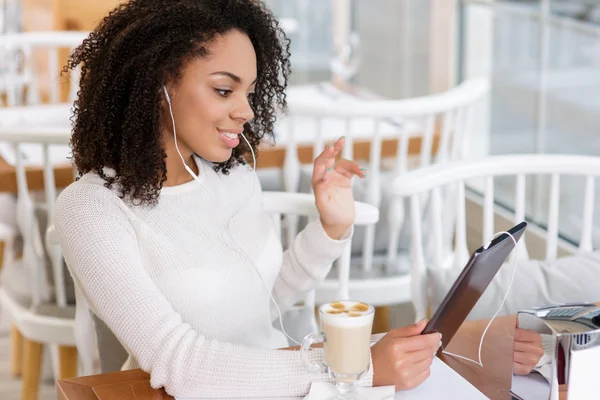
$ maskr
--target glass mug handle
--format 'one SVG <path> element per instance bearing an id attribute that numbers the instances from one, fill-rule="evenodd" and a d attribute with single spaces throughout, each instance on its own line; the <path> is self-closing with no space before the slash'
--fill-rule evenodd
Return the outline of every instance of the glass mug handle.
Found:
<path id="1" fill-rule="evenodd" d="M 327 372 L 328 368 L 324 362 L 315 363 L 311 363 L 309 359 L 309 354 L 311 346 L 315 343 L 321 342 L 325 343 L 325 335 L 322 333 L 309 333 L 304 339 L 301 346 L 300 353 L 303 364 L 307 371 L 314 374 Z"/>

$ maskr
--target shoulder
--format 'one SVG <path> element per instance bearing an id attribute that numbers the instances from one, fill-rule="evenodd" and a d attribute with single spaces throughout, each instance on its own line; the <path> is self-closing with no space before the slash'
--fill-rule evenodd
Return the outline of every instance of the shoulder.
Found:
<path id="1" fill-rule="evenodd" d="M 90 224 L 101 223 L 108 220 L 121 221 L 130 219 L 128 207 L 115 190 L 109 189 L 104 186 L 105 181 L 97 174 L 89 173 L 70 185 L 61 192 L 56 201 L 55 208 L 55 219 L 57 228 L 63 227 L 71 222 L 78 222 L 77 225 L 82 226 Z"/>
<path id="2" fill-rule="evenodd" d="M 105 187 L 105 181 L 99 175 L 92 173 L 87 173 L 78 180 L 72 183 L 60 193 L 56 203 L 57 207 L 61 206 L 76 207 L 81 204 L 83 206 L 87 205 L 92 207 L 98 203 L 113 202 L 120 199 L 116 191 L 109 189 Z"/>

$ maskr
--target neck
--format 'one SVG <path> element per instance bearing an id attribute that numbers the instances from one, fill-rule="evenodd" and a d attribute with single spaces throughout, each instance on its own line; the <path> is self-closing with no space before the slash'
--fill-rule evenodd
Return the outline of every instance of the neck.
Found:
<path id="1" fill-rule="evenodd" d="M 165 183 L 164 181 L 163 186 L 176 186 L 191 181 L 193 178 L 186 169 L 174 145 L 174 141 L 172 139 L 169 143 L 165 143 L 165 151 L 167 155 L 166 162 L 167 173 Z M 193 152 L 182 149 L 180 145 L 180 150 L 184 160 L 188 167 L 193 171 L 195 175 L 199 175 L 199 170 L 193 157 Z"/>

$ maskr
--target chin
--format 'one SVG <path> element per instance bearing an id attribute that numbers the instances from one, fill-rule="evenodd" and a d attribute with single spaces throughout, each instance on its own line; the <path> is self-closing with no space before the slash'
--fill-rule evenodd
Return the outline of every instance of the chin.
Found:
<path id="1" fill-rule="evenodd" d="M 219 151 L 212 154 L 210 158 L 205 158 L 209 161 L 215 163 L 220 163 L 228 161 L 231 158 L 232 154 L 232 150 L 228 149 L 224 151 Z"/>

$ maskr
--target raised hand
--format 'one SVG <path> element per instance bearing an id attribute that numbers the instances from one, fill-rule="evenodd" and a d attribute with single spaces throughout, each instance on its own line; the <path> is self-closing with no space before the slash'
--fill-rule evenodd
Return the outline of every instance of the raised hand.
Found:
<path id="1" fill-rule="evenodd" d="M 351 188 L 351 180 L 354 176 L 365 177 L 365 170 L 360 168 L 359 164 L 353 161 L 342 159 L 336 162 L 336 157 L 343 148 L 345 141 L 344 136 L 331 145 L 327 146 L 323 152 L 315 159 L 312 180 L 312 184 L 315 195 L 316 205 L 320 215 L 321 222 L 327 234 L 333 239 L 339 240 L 348 230 L 354 221 L 355 215 L 354 199 Z"/>

